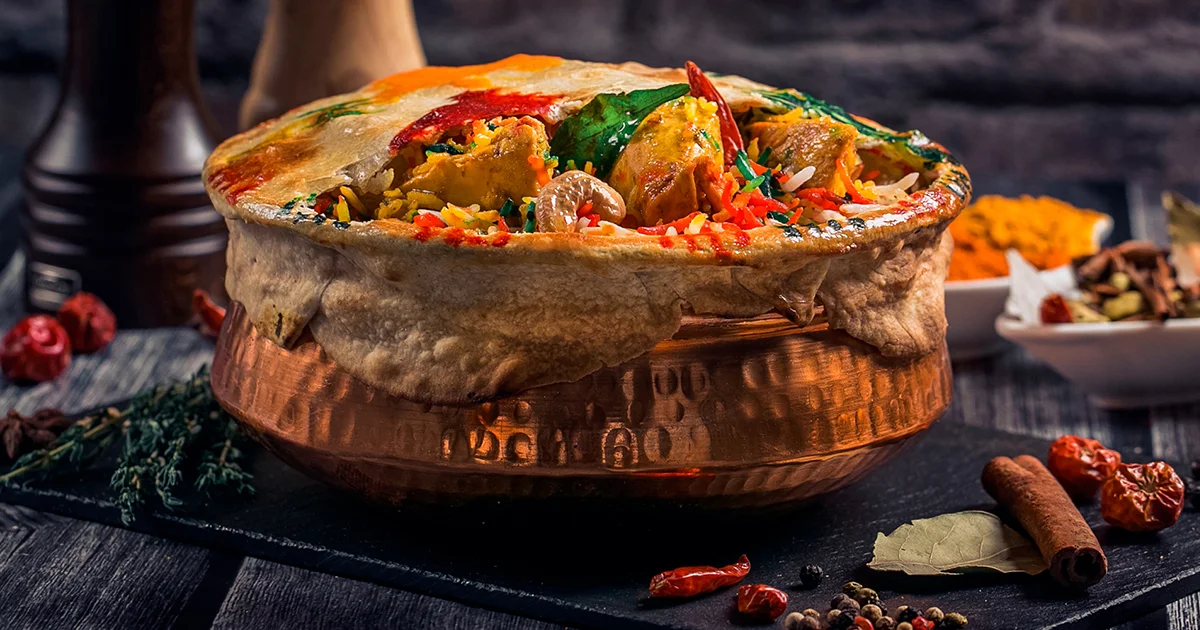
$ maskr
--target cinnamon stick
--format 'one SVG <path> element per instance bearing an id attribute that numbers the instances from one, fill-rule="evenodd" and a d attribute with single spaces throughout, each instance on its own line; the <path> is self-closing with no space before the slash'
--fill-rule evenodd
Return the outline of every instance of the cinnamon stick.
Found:
<path id="1" fill-rule="evenodd" d="M 1038 459 L 1029 455 L 1021 455 L 1016 458 L 998 457 L 987 464 L 982 475 L 982 482 L 986 491 L 1013 514 L 1036 544 L 1048 564 L 1051 576 L 1062 585 L 1074 588 L 1086 588 L 1099 582 L 1107 572 L 1107 560 L 1094 534 L 1064 489 Z"/>

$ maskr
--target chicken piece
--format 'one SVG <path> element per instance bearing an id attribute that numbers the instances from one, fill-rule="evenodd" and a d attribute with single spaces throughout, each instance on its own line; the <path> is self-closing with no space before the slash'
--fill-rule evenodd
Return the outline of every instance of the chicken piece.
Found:
<path id="1" fill-rule="evenodd" d="M 837 176 L 837 163 L 841 160 L 850 172 L 858 165 L 858 159 L 855 143 L 858 133 L 853 126 L 826 119 L 810 119 L 791 114 L 787 114 L 751 124 L 748 129 L 750 136 L 758 140 L 760 151 L 770 147 L 772 151 L 767 166 L 782 166 L 785 171 L 793 173 L 811 165 L 815 168 L 815 174 L 801 187 L 808 188 L 828 188 L 840 194 L 844 191 L 844 186 Z"/>
<path id="2" fill-rule="evenodd" d="M 518 200 L 537 195 L 539 189 L 538 172 L 530 158 L 548 155 L 549 145 L 544 126 L 540 121 L 526 117 L 503 120 L 486 142 L 477 141 L 475 146 L 461 155 L 437 154 L 430 155 L 428 160 L 414 168 L 409 178 L 400 188 L 405 192 L 419 191 L 432 194 L 447 202 L 462 206 L 477 204 L 484 210 L 499 210 L 508 199 Z"/>
<path id="3" fill-rule="evenodd" d="M 617 160 L 609 177 L 609 183 L 625 200 L 627 216 L 638 225 L 650 226 L 679 219 L 697 210 L 706 188 L 712 188 L 721 175 L 723 156 L 719 123 L 715 104 L 686 96 L 660 105 L 641 123 Z"/>

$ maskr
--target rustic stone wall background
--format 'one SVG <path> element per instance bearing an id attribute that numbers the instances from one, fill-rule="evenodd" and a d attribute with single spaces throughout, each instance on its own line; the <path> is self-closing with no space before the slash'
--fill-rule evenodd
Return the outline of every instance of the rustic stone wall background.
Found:
<path id="1" fill-rule="evenodd" d="M 1200 2 L 1189 0 L 818 0 L 786 3 L 758 0 L 414 0 L 423 41 L 430 63 L 456 64 L 486 61 L 517 52 L 537 52 L 604 61 L 635 60 L 654 65 L 678 65 L 690 57 L 709 70 L 741 74 L 772 84 L 791 85 L 897 127 L 916 127 L 953 148 L 974 172 L 1038 179 L 1112 180 L 1141 176 L 1167 181 L 1200 181 Z M 8 142 L 26 142 L 37 126 L 30 124 L 52 106 L 63 43 L 64 4 L 56 1 L 0 0 L 0 121 Z M 200 66 L 209 99 L 220 118 L 229 121 L 245 83 L 265 9 L 265 0 L 198 0 L 197 28 Z M 334 51 L 337 42 L 313 42 Z"/>

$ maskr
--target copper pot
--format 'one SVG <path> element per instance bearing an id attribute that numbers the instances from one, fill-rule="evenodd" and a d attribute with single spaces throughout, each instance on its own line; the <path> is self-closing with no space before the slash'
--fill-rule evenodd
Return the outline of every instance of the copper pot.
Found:
<path id="1" fill-rule="evenodd" d="M 359 381 L 334 364 L 310 337 L 287 350 L 258 335 L 240 304 L 232 306 L 217 344 L 211 383 L 218 400 L 272 452 L 307 475 L 389 504 L 413 499 L 441 502 L 478 498 L 593 497 L 611 499 L 647 499 L 714 507 L 782 504 L 805 499 L 843 487 L 893 457 L 905 442 L 931 425 L 947 409 L 953 388 L 946 348 L 917 359 L 886 358 L 867 345 L 822 324 L 801 329 L 777 315 L 737 320 L 689 318 L 673 338 L 660 343 L 644 355 L 573 382 L 543 386 L 491 402 L 465 406 L 430 406 L 383 393 Z"/>

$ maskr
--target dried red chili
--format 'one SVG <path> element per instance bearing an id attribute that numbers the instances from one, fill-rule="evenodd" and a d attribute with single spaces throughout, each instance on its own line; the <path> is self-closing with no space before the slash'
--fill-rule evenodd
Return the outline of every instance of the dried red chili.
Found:
<path id="1" fill-rule="evenodd" d="M 747 557 L 743 554 L 735 564 L 720 568 L 708 566 L 683 567 L 660 573 L 651 579 L 649 588 L 651 596 L 657 598 L 685 598 L 711 592 L 719 588 L 739 583 L 750 571 L 750 565 Z"/>
<path id="2" fill-rule="evenodd" d="M 1071 323 L 1073 321 L 1065 298 L 1059 294 L 1052 294 L 1043 299 L 1039 310 L 1040 318 L 1043 324 Z"/>
<path id="3" fill-rule="evenodd" d="M 726 167 L 732 166 L 736 161 L 738 152 L 744 149 L 743 143 L 730 108 L 719 92 L 699 67 L 693 62 L 687 60 L 685 67 L 691 91 L 691 96 L 705 99 L 717 105 L 717 113 Z"/>
<path id="4" fill-rule="evenodd" d="M 1168 464 L 1161 462 L 1148 464 L 1121 464 L 1104 483 L 1101 494 L 1101 510 L 1103 518 L 1111 525 L 1133 532 L 1157 531 L 1173 525 L 1178 519 L 1183 509 L 1185 490 L 1183 481 Z"/>
<path id="5" fill-rule="evenodd" d="M 1075 436 L 1062 436 L 1051 445 L 1047 462 L 1047 467 L 1068 493 L 1074 497 L 1081 499 L 1094 498 L 1106 479 L 1121 462 L 1121 455 L 1116 451 L 1107 449 L 1099 441 Z"/>
<path id="6" fill-rule="evenodd" d="M 227 311 L 214 303 L 206 292 L 200 289 L 195 289 L 193 295 L 193 309 L 199 318 L 201 326 L 201 332 L 214 337 L 218 335 Z"/>
<path id="7" fill-rule="evenodd" d="M 62 304 L 57 313 L 57 319 L 67 332 L 73 352 L 85 354 L 100 351 L 112 341 L 116 333 L 116 319 L 114 314 L 101 299 L 92 293 L 80 292 L 69 298 Z"/>
<path id="8" fill-rule="evenodd" d="M 48 315 L 35 315 L 21 319 L 0 341 L 0 370 L 9 380 L 42 382 L 54 379 L 68 367 L 71 357 L 70 341 L 66 331 L 58 321 Z"/>
<path id="9" fill-rule="evenodd" d="M 787 594 L 776 588 L 763 584 L 742 585 L 738 590 L 737 603 L 737 611 L 756 620 L 767 621 L 774 620 L 786 611 L 788 600 Z"/>

